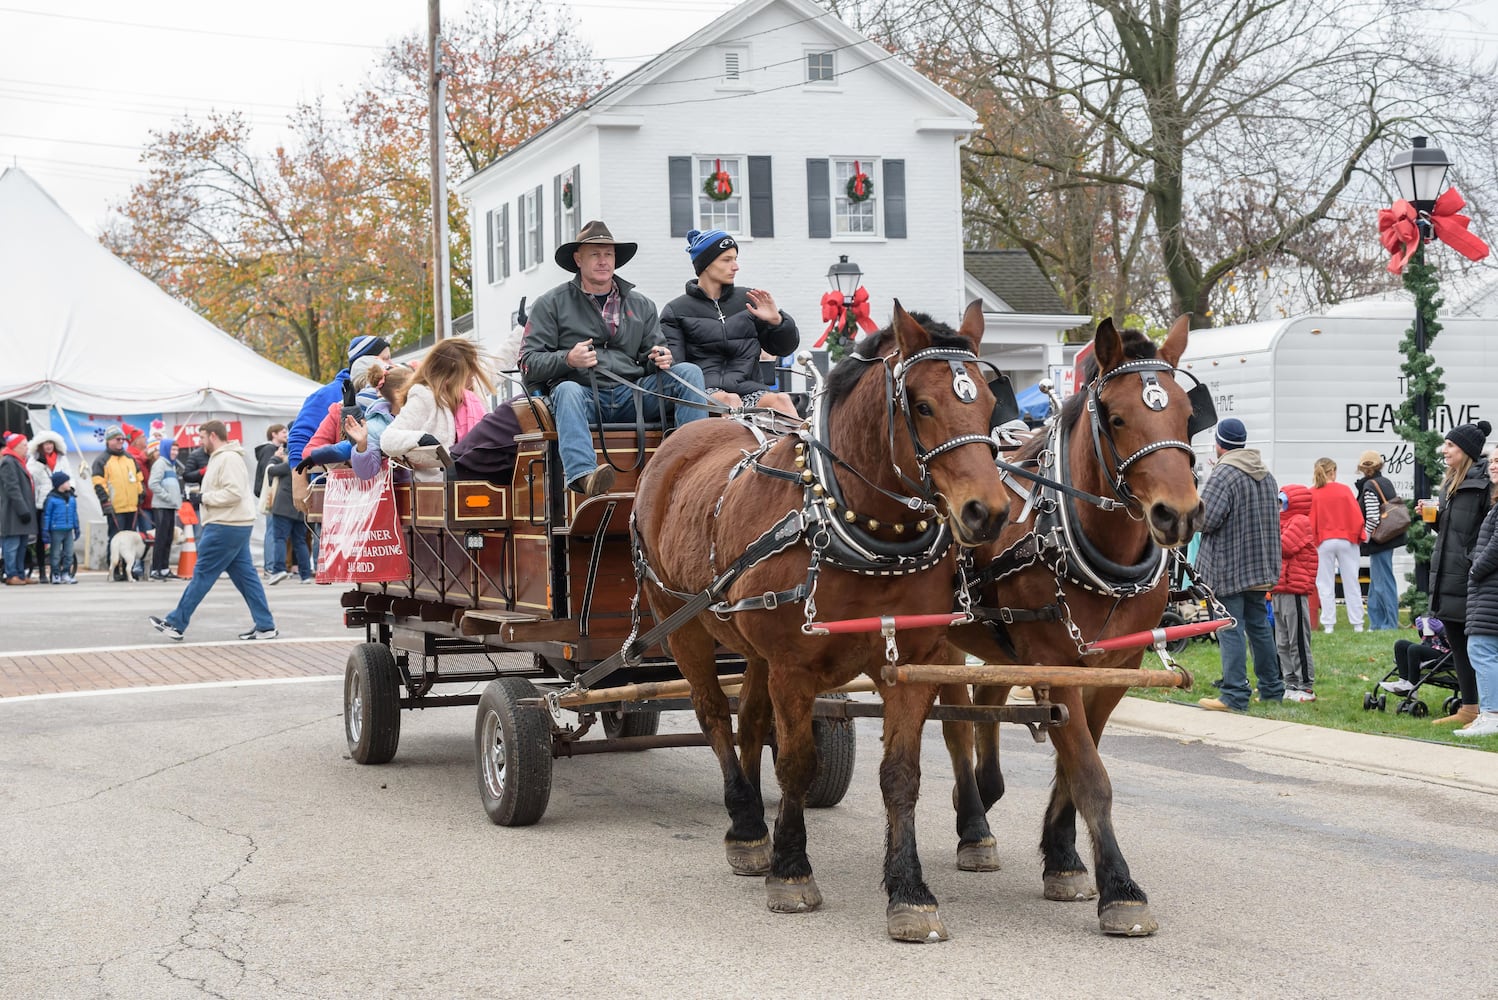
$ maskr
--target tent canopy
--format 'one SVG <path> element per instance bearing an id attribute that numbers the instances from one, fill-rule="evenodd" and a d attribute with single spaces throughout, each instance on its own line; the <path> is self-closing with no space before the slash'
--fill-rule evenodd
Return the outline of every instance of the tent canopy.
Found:
<path id="1" fill-rule="evenodd" d="M 1016 399 L 1019 405 L 1022 416 L 1032 420 L 1042 420 L 1050 414 L 1050 401 L 1038 384 L 1029 387 L 1016 393 Z"/>
<path id="2" fill-rule="evenodd" d="M 34 406 L 54 406 L 84 413 L 223 412 L 290 419 L 316 384 L 256 354 L 156 286 L 90 236 L 23 170 L 9 167 L 0 177 L 0 357 L 0 400 L 11 399 Z"/>

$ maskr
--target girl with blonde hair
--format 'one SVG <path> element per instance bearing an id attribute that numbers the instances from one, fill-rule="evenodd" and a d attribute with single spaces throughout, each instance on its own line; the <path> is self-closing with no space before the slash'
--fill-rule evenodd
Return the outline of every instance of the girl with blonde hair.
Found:
<path id="1" fill-rule="evenodd" d="M 1320 458 L 1314 463 L 1310 518 L 1313 538 L 1317 548 L 1318 565 L 1316 582 L 1320 606 L 1320 618 L 1324 633 L 1333 633 L 1337 615 L 1335 586 L 1337 574 L 1341 575 L 1348 618 L 1355 633 L 1364 631 L 1364 612 L 1359 575 L 1359 546 L 1363 539 L 1364 514 L 1352 490 L 1346 485 L 1336 481 L 1337 465 L 1330 458 Z"/>
<path id="2" fill-rule="evenodd" d="M 404 457 L 418 447 L 440 445 L 450 450 L 484 415 L 486 407 L 474 390 L 478 386 L 491 395 L 495 392 L 492 376 L 474 344 L 466 339 L 452 338 L 440 342 L 427 354 L 400 400 L 400 411 L 380 438 L 381 451 L 392 457 Z M 432 470 L 438 467 L 421 459 L 415 466 Z"/>

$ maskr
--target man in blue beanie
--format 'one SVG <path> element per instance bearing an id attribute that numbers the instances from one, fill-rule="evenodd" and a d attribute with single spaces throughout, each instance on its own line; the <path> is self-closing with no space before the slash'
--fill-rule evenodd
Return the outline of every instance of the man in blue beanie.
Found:
<path id="1" fill-rule="evenodd" d="M 1215 439 L 1217 463 L 1200 492 L 1204 510 L 1200 526 L 1202 541 L 1197 563 L 1198 571 L 1237 624 L 1218 632 L 1223 674 L 1219 698 L 1201 698 L 1198 705 L 1210 711 L 1247 711 L 1251 694 L 1247 679 L 1247 657 L 1250 646 L 1261 702 L 1280 702 L 1284 695 L 1284 685 L 1275 640 L 1267 618 L 1266 595 L 1280 578 L 1282 554 L 1279 527 L 1279 487 L 1257 450 L 1247 448 L 1247 429 L 1241 420 L 1229 417 L 1218 422 Z"/>
<path id="2" fill-rule="evenodd" d="M 327 414 L 330 406 L 342 399 L 342 383 L 349 378 L 351 365 L 361 357 L 372 356 L 388 361 L 390 357 L 390 345 L 384 338 L 372 335 L 362 335 L 354 337 L 348 346 L 347 359 L 348 365 L 337 373 L 331 381 L 308 396 L 288 432 L 286 445 L 289 461 L 293 467 L 300 463 L 306 445 Z"/>

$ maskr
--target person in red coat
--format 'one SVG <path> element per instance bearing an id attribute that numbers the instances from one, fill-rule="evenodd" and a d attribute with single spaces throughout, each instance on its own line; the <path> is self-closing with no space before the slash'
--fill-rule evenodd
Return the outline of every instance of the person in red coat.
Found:
<path id="1" fill-rule="evenodd" d="M 1282 554 L 1282 573 L 1271 593 L 1277 651 L 1285 685 L 1284 701 L 1314 702 L 1314 669 L 1309 636 L 1313 630 L 1308 598 L 1315 586 L 1318 566 L 1318 554 L 1311 526 L 1312 492 L 1303 485 L 1288 484 L 1281 489 L 1280 531 Z"/>
<path id="2" fill-rule="evenodd" d="M 1364 540 L 1365 515 L 1351 488 L 1336 481 L 1337 466 L 1330 458 L 1319 458 L 1314 465 L 1310 520 L 1318 554 L 1316 587 L 1320 600 L 1320 619 L 1325 633 L 1332 634 L 1336 620 L 1335 584 L 1337 575 L 1341 575 L 1348 619 L 1356 632 L 1364 631 L 1364 610 L 1359 574 L 1360 543 Z"/>

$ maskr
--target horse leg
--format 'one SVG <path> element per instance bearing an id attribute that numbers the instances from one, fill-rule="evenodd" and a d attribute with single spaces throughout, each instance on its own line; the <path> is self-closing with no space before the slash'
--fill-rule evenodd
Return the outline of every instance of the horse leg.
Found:
<path id="1" fill-rule="evenodd" d="M 746 656 L 744 681 L 739 694 L 738 728 L 739 760 L 744 779 L 752 790 L 763 828 L 762 771 L 763 748 L 771 730 L 772 712 L 767 686 L 768 664 L 762 657 Z M 770 845 L 767 834 L 740 851 L 744 866 L 752 864 L 752 870 L 740 871 L 739 865 L 734 868 L 742 874 L 767 874 L 770 862 Z"/>
<path id="2" fill-rule="evenodd" d="M 942 722 L 943 737 L 952 763 L 954 776 L 953 799 L 959 843 L 957 849 L 957 868 L 966 871 L 995 871 L 1001 868 L 995 840 L 986 820 L 986 807 L 981 799 L 974 769 L 974 723 Z M 967 685 L 945 685 L 940 688 L 941 704 L 969 706 L 973 703 Z"/>
<path id="3" fill-rule="evenodd" d="M 1003 796 L 1005 788 L 1000 766 L 998 728 L 998 723 L 976 724 L 977 782 L 985 812 Z M 975 688 L 975 702 L 984 705 L 1005 705 L 1011 689 L 1009 686 L 980 686 Z"/>
<path id="4" fill-rule="evenodd" d="M 1071 799 L 1066 773 L 1058 759 L 1056 763 L 1053 788 L 1043 824 L 1042 838 L 1040 846 L 1043 858 L 1043 898 L 1056 901 L 1084 901 L 1094 898 L 1097 894 L 1089 879 L 1087 867 L 1076 851 L 1076 811 Z"/>
<path id="5" fill-rule="evenodd" d="M 880 769 L 880 784 L 887 812 L 887 828 L 884 884 L 888 894 L 887 931 L 893 940 L 923 943 L 946 940 L 949 936 L 939 915 L 937 901 L 924 881 L 917 850 L 914 819 L 920 779 L 920 747 L 923 726 L 937 691 L 932 685 L 894 684 L 881 687 L 885 708 L 883 735 L 885 750 Z"/>
<path id="6" fill-rule="evenodd" d="M 1107 934 L 1138 936 L 1153 934 L 1159 927 L 1150 913 L 1145 893 L 1132 879 L 1115 837 L 1111 817 L 1111 784 L 1089 728 L 1081 690 L 1074 688 L 1059 689 L 1071 716 L 1068 724 L 1051 733 L 1058 759 L 1058 792 L 1063 771 L 1070 799 L 1087 824 L 1093 844 L 1099 894 L 1098 912 L 1101 929 Z M 1071 828 L 1072 852 L 1074 856 L 1074 819 Z"/>
<path id="7" fill-rule="evenodd" d="M 776 773 L 781 790 L 781 798 L 776 821 L 769 871 L 766 881 L 768 908 L 775 912 L 806 912 L 816 909 L 822 902 L 806 849 L 805 799 L 818 767 L 812 724 L 812 708 L 817 692 L 811 674 L 790 663 L 777 670 L 772 663 L 773 684 L 771 688 L 777 744 Z"/>
<path id="8" fill-rule="evenodd" d="M 730 867 L 737 875 L 762 875 L 768 870 L 770 847 L 756 765 L 754 781 L 750 780 L 736 754 L 729 702 L 718 681 L 714 640 L 698 622 L 690 621 L 670 636 L 670 648 L 684 677 L 690 682 L 693 706 L 700 725 L 720 763 L 724 782 L 724 803 L 730 818 L 730 826 L 725 837 L 725 850 Z"/>

